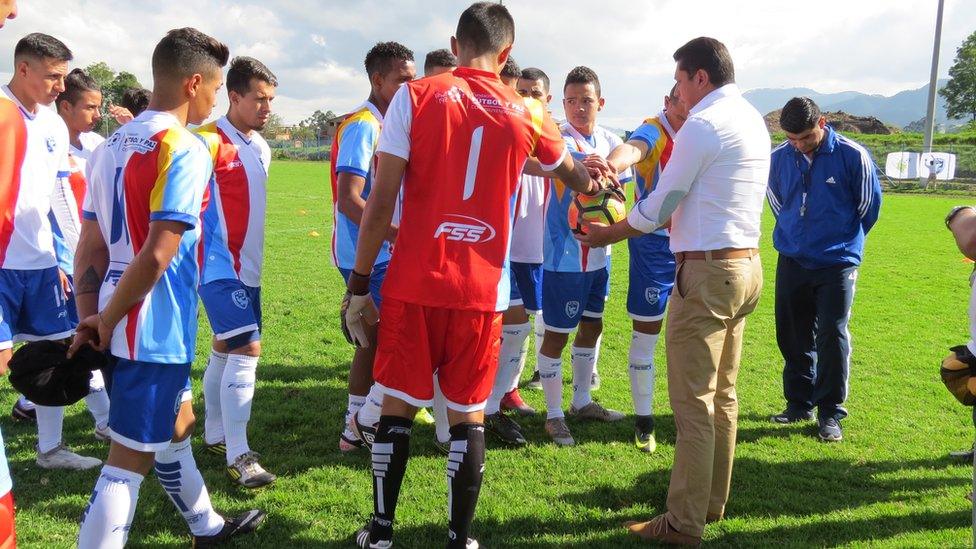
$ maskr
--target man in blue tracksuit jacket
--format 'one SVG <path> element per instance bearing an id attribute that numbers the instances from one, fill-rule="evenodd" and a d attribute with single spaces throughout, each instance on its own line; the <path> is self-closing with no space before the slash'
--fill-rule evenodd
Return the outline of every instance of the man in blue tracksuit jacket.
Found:
<path id="1" fill-rule="evenodd" d="M 780 123 L 788 139 L 772 151 L 767 198 L 776 220 L 772 241 L 779 254 L 775 286 L 775 309 L 777 341 L 784 360 L 783 383 L 787 405 L 783 412 L 772 417 L 774 422 L 783 424 L 812 419 L 814 406 L 818 409 L 819 437 L 826 442 L 842 440 L 840 421 L 848 414 L 843 405 L 847 395 L 851 348 L 848 326 L 858 267 L 861 263 L 865 237 L 878 219 L 881 201 L 881 191 L 875 164 L 864 147 L 837 133 L 829 126 L 815 103 L 807 97 L 791 98 L 782 111 Z"/>

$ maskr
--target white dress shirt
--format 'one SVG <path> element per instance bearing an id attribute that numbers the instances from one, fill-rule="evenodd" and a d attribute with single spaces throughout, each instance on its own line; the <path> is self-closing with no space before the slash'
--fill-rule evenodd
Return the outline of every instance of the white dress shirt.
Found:
<path id="1" fill-rule="evenodd" d="M 770 164 L 770 138 L 762 117 L 743 97 L 735 84 L 728 84 L 711 92 L 690 110 L 688 118 L 675 137 L 672 155 L 655 190 L 638 202 L 628 215 L 628 223 L 640 232 L 649 233 L 671 220 L 671 252 L 716 250 L 726 248 L 757 248 L 760 234 L 760 223 Z"/>

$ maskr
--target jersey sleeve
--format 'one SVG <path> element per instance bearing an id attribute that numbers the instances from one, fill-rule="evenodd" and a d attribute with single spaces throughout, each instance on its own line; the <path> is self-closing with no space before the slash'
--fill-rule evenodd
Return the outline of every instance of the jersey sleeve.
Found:
<path id="1" fill-rule="evenodd" d="M 351 123 L 344 128 L 338 144 L 339 149 L 336 161 L 336 173 L 347 172 L 365 178 L 368 174 L 378 132 L 375 126 L 364 120 L 358 120 Z"/>
<path id="2" fill-rule="evenodd" d="M 567 151 L 566 145 L 558 128 L 544 108 L 538 103 L 538 110 L 542 111 L 541 115 L 537 113 L 537 109 L 532 108 L 533 124 L 538 134 L 531 156 L 535 157 L 541 164 L 544 171 L 551 171 L 562 163 Z"/>
<path id="3" fill-rule="evenodd" d="M 213 168 L 212 159 L 204 147 L 197 143 L 188 146 L 161 151 L 163 157 L 160 162 L 159 174 L 150 195 L 150 221 L 181 221 L 190 228 L 195 227 L 198 221 L 204 189 L 211 176 Z"/>
<path id="4" fill-rule="evenodd" d="M 413 116 L 411 99 L 408 86 L 402 84 L 391 101 L 384 118 L 382 129 L 377 147 L 377 152 L 384 152 L 408 160 L 410 155 L 410 134 Z"/>
<path id="5" fill-rule="evenodd" d="M 630 136 L 627 140 L 636 140 L 644 142 L 647 145 L 648 149 L 653 149 L 656 145 L 657 141 L 663 137 L 659 127 L 653 124 L 645 123 L 638 127 Z"/>
<path id="6" fill-rule="evenodd" d="M 98 192 L 99 186 L 105 185 L 105 170 L 104 166 L 109 162 L 110 156 L 110 152 L 105 143 L 101 144 L 93 151 L 92 156 L 88 163 L 87 170 L 90 175 L 86 177 L 88 184 L 82 205 L 82 219 L 97 221 L 94 195 Z"/>

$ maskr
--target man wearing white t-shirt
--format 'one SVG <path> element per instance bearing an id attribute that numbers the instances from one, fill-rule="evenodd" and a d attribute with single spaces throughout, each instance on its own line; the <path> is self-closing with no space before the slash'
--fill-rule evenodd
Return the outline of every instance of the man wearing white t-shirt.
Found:
<path id="1" fill-rule="evenodd" d="M 59 271 L 49 214 L 52 209 L 51 199 L 58 177 L 68 175 L 68 131 L 63 121 L 48 107 L 63 90 L 68 61 L 72 59 L 71 51 L 55 37 L 33 32 L 21 39 L 14 49 L 15 72 L 8 86 L 3 87 L 3 96 L 17 107 L 7 110 L 0 121 L 14 136 L 0 143 L 0 237 L 0 372 L 6 373 L 14 342 L 44 340 L 59 340 L 71 337 L 74 327 L 69 320 L 66 301 L 70 286 L 65 275 Z M 80 456 L 70 451 L 61 440 L 63 407 L 37 406 L 38 436 L 37 464 L 44 468 L 87 469 L 101 464 L 99 459 Z"/>

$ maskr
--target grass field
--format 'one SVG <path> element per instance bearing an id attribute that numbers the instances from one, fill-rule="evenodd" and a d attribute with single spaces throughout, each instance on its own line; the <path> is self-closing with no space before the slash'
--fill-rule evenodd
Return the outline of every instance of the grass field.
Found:
<path id="1" fill-rule="evenodd" d="M 938 380 L 938 365 L 950 345 L 965 341 L 968 265 L 962 261 L 941 221 L 944 213 L 960 199 L 886 195 L 880 221 L 871 236 L 858 284 L 851 327 L 854 345 L 849 411 L 842 444 L 817 443 L 814 424 L 776 428 L 766 418 L 781 409 L 781 360 L 775 345 L 772 296 L 775 255 L 770 242 L 772 217 L 764 219 L 763 259 L 767 278 L 763 297 L 747 328 L 738 388 L 741 408 L 738 451 L 726 521 L 707 527 L 705 543 L 718 547 L 971 547 L 968 490 L 972 469 L 947 458 L 947 451 L 968 446 L 974 437 L 969 411 L 955 403 Z M 257 506 L 270 512 L 266 525 L 242 547 L 351 547 L 351 534 L 372 510 L 368 454 L 340 455 L 337 439 L 346 403 L 345 377 L 352 351 L 340 335 L 337 312 L 344 285 L 329 259 L 329 195 L 325 163 L 276 162 L 270 181 L 264 285 L 264 350 L 250 431 L 251 446 L 262 453 L 265 466 L 280 477 L 275 486 L 255 493 L 236 488 L 224 475 L 221 459 L 197 452 L 217 509 L 231 513 Z M 674 424 L 667 398 L 663 344 L 658 348 L 655 405 L 659 450 L 653 455 L 640 454 L 631 446 L 632 419 L 612 425 L 571 424 L 579 446 L 559 449 L 547 441 L 542 417 L 522 422 L 532 445 L 518 451 L 490 446 L 481 500 L 473 533 L 486 547 L 636 547 L 620 526 L 623 521 L 650 517 L 662 510 L 673 456 Z M 98 472 L 47 472 L 34 466 L 35 428 L 16 424 L 0 417 L 18 505 L 17 527 L 22 547 L 72 547 L 79 519 Z M 397 520 L 397 547 L 443 547 L 445 532 L 445 460 L 432 445 L 433 427 L 417 427 Z M 625 311 L 627 246 L 617 246 L 600 364 L 603 386 L 594 396 L 612 408 L 631 411 L 627 365 L 630 326 Z M 186 547 L 187 529 L 154 479 L 143 484 L 130 547 Z M 79 451 L 104 458 L 108 449 L 93 440 L 89 414 L 80 403 L 70 409 L 65 424 L 65 440 Z M 210 335 L 202 313 L 194 380 L 200 434 L 203 414 L 200 381 Z M 16 396 L 9 389 L 0 395 L 0 410 L 9 410 Z M 543 408 L 541 392 L 522 392 L 533 406 Z"/>

